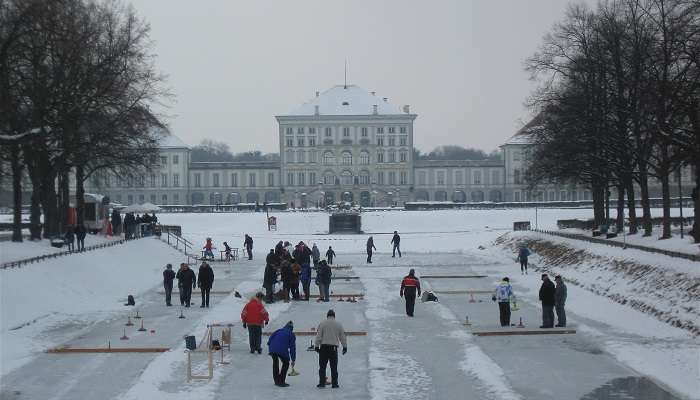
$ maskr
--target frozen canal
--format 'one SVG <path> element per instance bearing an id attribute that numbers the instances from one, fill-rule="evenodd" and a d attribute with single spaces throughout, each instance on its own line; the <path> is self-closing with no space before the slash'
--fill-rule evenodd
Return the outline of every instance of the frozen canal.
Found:
<path id="1" fill-rule="evenodd" d="M 419 219 L 420 213 L 363 214 L 365 235 L 325 235 L 325 214 L 281 214 L 278 232 L 266 232 L 262 215 L 161 215 L 162 222 L 182 224 L 183 234 L 197 244 L 211 236 L 218 247 L 223 240 L 240 248 L 243 233 L 251 233 L 255 241 L 255 260 L 212 264 L 216 275 L 214 291 L 241 293 L 242 299 L 228 293 L 212 295 L 211 309 L 199 309 L 198 290 L 192 295 L 195 307 L 185 310 L 186 319 L 178 319 L 179 307 L 165 308 L 158 279 L 154 279 L 153 288 L 137 296 L 137 307 L 148 331 L 138 333 L 137 326 L 126 328 L 129 341 L 120 341 L 128 315 L 135 315 L 132 308 L 87 325 L 83 320 L 60 324 L 41 334 L 67 337 L 65 344 L 73 347 L 113 345 L 169 347 L 171 352 L 150 354 L 37 354 L 30 361 L 2 376 L 0 399 L 257 399 L 329 399 L 679 399 L 688 398 L 654 378 L 640 373 L 607 351 L 606 342 L 619 336 L 615 328 L 569 311 L 569 327 L 577 330 L 577 334 L 521 336 L 471 336 L 471 330 L 499 330 L 497 307 L 482 290 L 492 290 L 501 277 L 510 275 L 521 309 L 511 317 L 514 324 L 521 318 L 528 329 L 540 326 L 540 310 L 536 297 L 540 274 L 521 275 L 510 255 L 489 244 L 519 216 L 503 215 L 437 213 Z M 352 265 L 352 269 L 333 271 L 339 277 L 330 288 L 335 293 L 364 293 L 364 298 L 355 304 L 334 299 L 329 303 L 304 302 L 276 303 L 267 307 L 272 319 L 266 330 L 276 329 L 292 319 L 296 331 L 309 331 L 325 318 L 326 311 L 331 307 L 347 331 L 367 331 L 367 336 L 348 337 L 348 354 L 339 356 L 340 389 L 317 389 L 317 353 L 306 351 L 311 337 L 297 337 L 297 377 L 288 377 L 289 388 L 277 388 L 272 384 L 270 356 L 248 353 L 247 336 L 238 319 L 244 302 L 261 287 L 264 254 L 279 240 L 316 242 L 323 253 L 330 244 L 338 254 L 337 264 Z M 230 364 L 215 366 L 214 380 L 186 383 L 183 334 L 195 334 L 200 340 L 206 323 L 234 321 L 232 350 L 225 357 Z M 418 275 L 470 275 L 483 277 L 441 279 L 421 278 L 422 287 L 437 292 L 440 302 L 417 303 L 414 319 L 405 316 L 403 299 L 399 297 L 400 280 L 413 267 Z M 388 232 L 396 229 L 402 233 L 403 258 L 391 258 Z M 371 232 L 379 251 L 371 265 L 365 264 L 364 242 Z M 153 264 L 178 263 L 183 260 L 154 258 Z M 472 303 L 470 295 L 439 292 L 477 290 Z M 628 340 L 642 344 L 647 338 L 628 336 Z M 471 327 L 462 323 L 468 315 Z M 165 246 L 153 239 L 152 246 Z M 341 276 L 359 278 L 345 281 Z"/>

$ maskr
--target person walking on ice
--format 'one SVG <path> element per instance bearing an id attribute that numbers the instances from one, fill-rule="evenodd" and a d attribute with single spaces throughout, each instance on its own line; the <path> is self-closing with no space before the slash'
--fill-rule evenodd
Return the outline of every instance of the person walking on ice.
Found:
<path id="1" fill-rule="evenodd" d="M 336 255 L 336 254 L 332 248 L 330 245 L 326 253 L 327 264 L 331 265 L 333 264 L 333 260 Z"/>
<path id="2" fill-rule="evenodd" d="M 268 351 L 273 361 L 273 378 L 276 386 L 283 387 L 287 387 L 290 385 L 285 382 L 288 369 L 290 365 L 290 359 L 292 368 L 294 367 L 296 358 L 296 338 L 293 332 L 293 322 L 289 321 L 284 327 L 277 330 L 271 335 L 268 341 Z"/>
<path id="3" fill-rule="evenodd" d="M 409 274 L 403 278 L 401 285 L 400 294 L 401 298 L 405 296 L 406 306 L 406 313 L 409 317 L 413 317 L 416 296 L 420 296 L 421 294 L 420 281 L 415 275 L 414 269 L 410 269 Z"/>
<path id="4" fill-rule="evenodd" d="M 523 245 L 519 248 L 518 253 L 517 260 L 519 261 L 521 268 L 521 274 L 527 274 L 528 262 L 528 258 L 530 254 L 531 254 L 526 245 Z"/>
<path id="5" fill-rule="evenodd" d="M 366 245 L 367 259 L 367 263 L 372 263 L 372 260 L 373 250 L 376 250 L 376 248 L 373 241 L 373 237 L 371 236 L 370 236 L 367 241 Z"/>
<path id="6" fill-rule="evenodd" d="M 201 291 L 202 302 L 200 308 L 209 307 L 210 290 L 213 286 L 214 278 L 214 274 L 213 270 L 207 262 L 203 262 L 199 269 L 198 277 L 198 281 L 197 283 Z"/>
<path id="7" fill-rule="evenodd" d="M 178 285 L 180 293 L 181 303 L 183 305 L 186 307 L 190 307 L 192 290 L 196 287 L 197 280 L 194 271 L 192 271 L 186 263 L 182 263 L 180 271 L 175 275 L 178 280 Z"/>
<path id="8" fill-rule="evenodd" d="M 232 249 L 228 244 L 228 243 L 224 241 L 223 243 L 225 251 L 225 258 L 226 262 L 229 262 L 232 258 Z"/>
<path id="9" fill-rule="evenodd" d="M 395 256 L 398 250 L 399 258 L 401 258 L 400 243 L 400 235 L 395 230 L 391 241 L 392 245 L 393 243 L 392 258 L 396 257 Z"/>
<path id="10" fill-rule="evenodd" d="M 252 237 L 247 234 L 245 234 L 244 244 L 244 248 L 246 249 L 248 256 L 248 260 L 252 260 L 253 258 L 252 253 L 253 245 L 253 241 Z"/>
<path id="11" fill-rule="evenodd" d="M 312 253 L 313 267 L 316 268 L 321 257 L 320 256 L 320 252 L 316 244 L 314 243 L 311 250 L 312 250 Z"/>
<path id="12" fill-rule="evenodd" d="M 509 277 L 504 277 L 497 287 L 494 296 L 491 298 L 498 303 L 500 324 L 501 327 L 507 327 L 511 326 L 511 313 L 510 302 L 514 300 L 514 296 L 511 284 L 510 286 Z"/>
<path id="13" fill-rule="evenodd" d="M 166 306 L 172 306 L 171 302 L 171 298 L 173 287 L 173 282 L 176 276 L 175 272 L 172 269 L 172 265 L 167 263 L 166 268 L 163 272 L 163 280 L 165 295 Z"/>
<path id="14" fill-rule="evenodd" d="M 252 355 L 256 350 L 260 355 L 262 351 L 261 346 L 262 326 L 269 324 L 269 315 L 262 303 L 264 295 L 259 291 L 244 307 L 241 313 L 241 320 L 243 323 L 243 329 L 248 328 L 250 352 Z"/>
<path id="15" fill-rule="evenodd" d="M 555 279 L 556 284 L 554 296 L 554 304 L 557 317 L 557 323 L 556 327 L 566 327 L 566 321 L 565 304 L 567 297 L 567 288 L 561 276 L 557 275 Z"/>
<path id="16" fill-rule="evenodd" d="M 332 280 L 332 271 L 330 267 L 326 261 L 322 260 L 319 264 L 316 279 L 316 283 L 319 287 L 319 301 L 329 302 L 330 285 Z"/>
<path id="17" fill-rule="evenodd" d="M 542 274 L 541 278 L 543 282 L 539 291 L 539 299 L 542 305 L 542 326 L 539 328 L 552 328 L 554 324 L 554 314 L 553 310 L 555 303 L 555 287 L 549 278 L 547 274 Z"/>
<path id="18" fill-rule="evenodd" d="M 338 361 L 338 344 L 342 345 L 342 353 L 344 356 L 347 352 L 347 346 L 346 335 L 343 326 L 335 318 L 335 313 L 332 309 L 327 312 L 327 318 L 318 325 L 315 341 L 315 350 L 319 355 L 319 381 L 318 388 L 324 388 L 326 384 L 326 372 L 327 364 L 330 363 L 332 388 L 339 388 L 337 363 Z"/>

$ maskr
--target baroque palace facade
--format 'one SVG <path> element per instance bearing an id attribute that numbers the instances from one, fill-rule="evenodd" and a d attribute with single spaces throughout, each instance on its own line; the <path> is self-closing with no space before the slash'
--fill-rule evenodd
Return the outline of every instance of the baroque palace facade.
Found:
<path id="1" fill-rule="evenodd" d="M 285 203 L 291 207 L 303 208 L 343 201 L 354 202 L 364 206 L 399 206 L 410 201 L 499 202 L 591 200 L 590 192 L 585 188 L 573 185 L 544 185 L 530 191 L 522 180 L 527 161 L 527 149 L 531 144 L 527 125 L 501 146 L 502 160 L 425 161 L 413 159 L 414 121 L 416 117 L 407 104 L 400 108 L 391 104 L 387 99 L 354 85 L 337 85 L 316 96 L 287 114 L 277 116 L 280 161 L 244 162 L 192 162 L 188 146 L 173 134 L 162 139 L 159 166 L 151 173 L 132 180 L 123 180 L 113 176 L 92 179 L 86 187 L 86 191 L 108 195 L 115 202 L 125 204 L 149 202 L 162 205 L 266 203 Z M 691 186 L 691 173 L 685 170 L 681 180 Z"/>

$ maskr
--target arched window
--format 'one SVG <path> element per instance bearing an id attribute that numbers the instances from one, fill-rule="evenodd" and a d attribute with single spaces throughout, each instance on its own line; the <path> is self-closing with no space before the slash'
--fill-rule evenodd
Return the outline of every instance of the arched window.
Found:
<path id="1" fill-rule="evenodd" d="M 342 153 L 342 164 L 345 165 L 352 165 L 352 154 L 348 151 L 346 151 Z"/>
<path id="2" fill-rule="evenodd" d="M 353 180 L 352 173 L 349 171 L 343 171 L 341 175 L 341 179 L 342 185 L 352 185 L 352 178 Z"/>
<path id="3" fill-rule="evenodd" d="M 334 153 L 330 151 L 326 151 L 323 156 L 323 163 L 326 165 L 334 165 L 335 163 L 335 157 Z"/>
<path id="4" fill-rule="evenodd" d="M 370 156 L 368 151 L 363 150 L 360 154 L 360 164 L 363 165 L 368 165 L 370 162 Z"/>
<path id="5" fill-rule="evenodd" d="M 383 163 L 384 161 L 384 152 L 380 150 L 377 153 L 377 163 Z"/>
<path id="6" fill-rule="evenodd" d="M 328 171 L 324 172 L 324 184 L 328 185 L 332 185 L 335 184 L 335 177 L 332 171 Z"/>
<path id="7" fill-rule="evenodd" d="M 369 171 L 365 170 L 361 170 L 359 176 L 359 184 L 364 185 L 369 185 L 370 181 L 370 175 Z"/>
<path id="8" fill-rule="evenodd" d="M 390 150 L 389 153 L 389 158 L 388 162 L 392 163 L 396 162 L 396 151 L 392 150 Z"/>

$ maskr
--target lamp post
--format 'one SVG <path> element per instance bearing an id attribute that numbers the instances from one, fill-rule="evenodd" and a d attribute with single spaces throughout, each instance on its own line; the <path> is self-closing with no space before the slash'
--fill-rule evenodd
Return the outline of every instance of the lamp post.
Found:
<path id="1" fill-rule="evenodd" d="M 677 172 L 678 176 L 678 190 L 679 204 L 680 226 L 680 236 L 682 240 L 684 237 L 684 233 L 683 229 L 684 225 L 683 216 L 683 207 L 682 184 L 682 168 L 680 165 Z"/>

